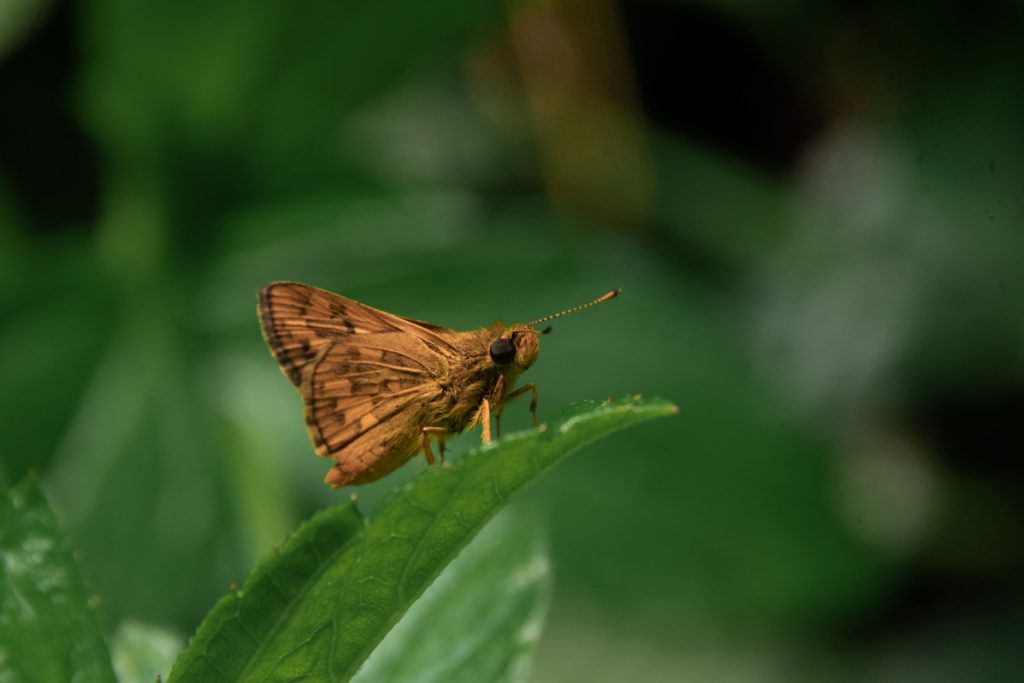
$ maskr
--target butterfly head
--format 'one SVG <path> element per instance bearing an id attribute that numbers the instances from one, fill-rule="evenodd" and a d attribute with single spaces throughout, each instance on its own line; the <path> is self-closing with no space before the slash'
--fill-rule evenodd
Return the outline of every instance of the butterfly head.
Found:
<path id="1" fill-rule="evenodd" d="M 492 341 L 489 348 L 489 355 L 494 364 L 503 368 L 510 368 L 514 366 L 520 370 L 528 369 L 535 361 L 539 352 L 539 336 L 550 332 L 551 328 L 547 327 L 541 330 L 535 329 L 538 324 L 602 303 L 616 297 L 622 290 L 616 289 L 588 303 L 553 314 L 525 324 L 515 324 L 506 329 L 501 329 L 501 335 Z M 496 326 L 501 327 L 499 322 Z"/>
<path id="2" fill-rule="evenodd" d="M 521 370 L 529 368 L 535 361 L 539 352 L 539 336 L 540 332 L 526 325 L 517 324 L 511 326 L 503 331 L 501 336 L 492 341 L 489 348 L 489 355 L 493 363 L 500 367 L 510 367 L 514 365 Z"/>

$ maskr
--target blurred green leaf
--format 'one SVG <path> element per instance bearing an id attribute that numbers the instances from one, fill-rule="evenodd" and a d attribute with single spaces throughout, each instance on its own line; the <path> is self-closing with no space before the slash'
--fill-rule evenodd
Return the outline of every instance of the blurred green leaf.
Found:
<path id="1" fill-rule="evenodd" d="M 177 633 L 164 628 L 132 620 L 126 620 L 120 624 L 112 639 L 111 646 L 114 667 L 119 683 L 152 683 L 158 675 L 168 672 L 175 658 L 184 647 L 184 639 Z"/>
<path id="2" fill-rule="evenodd" d="M 207 229 L 223 208 L 316 188 L 332 189 L 361 182 L 362 154 L 346 154 L 341 140 L 346 117 L 367 100 L 395 87 L 413 73 L 440 62 L 453 62 L 481 30 L 500 21 L 504 3 L 445 0 L 427 5 L 411 0 L 394 0 L 374 7 L 326 2 L 269 5 L 257 12 L 238 0 L 215 3 L 164 3 L 100 0 L 85 15 L 83 31 L 87 45 L 82 100 L 89 125 L 111 155 L 120 160 L 121 191 L 145 188 L 172 205 L 170 214 L 175 230 L 168 233 L 171 256 L 192 258 L 217 246 Z"/>
<path id="3" fill-rule="evenodd" d="M 51 6 L 53 0 L 6 0 L 0 4 L 0 58 L 4 57 L 11 51 L 16 48 L 22 39 L 34 29 L 36 25 L 43 21 Z"/>
<path id="4" fill-rule="evenodd" d="M 33 297 L 25 296 L 24 287 L 0 293 L 0 358 L 0 445 L 5 455 L 0 465 L 12 480 L 17 481 L 29 470 L 45 471 L 76 412 L 80 409 L 82 396 L 97 368 L 97 358 L 110 336 L 110 301 L 103 289 L 83 283 L 90 271 L 68 258 L 59 262 L 67 270 L 58 274 L 36 272 L 32 280 Z"/>
<path id="5" fill-rule="evenodd" d="M 0 614 L 0 680 L 23 683 L 81 681 L 115 681 L 109 655 L 94 614 L 88 604 L 88 592 L 78 572 L 70 547 L 36 480 L 30 476 L 0 500 Z"/>
<path id="6" fill-rule="evenodd" d="M 144 305 L 127 310 L 113 331 L 112 343 L 95 374 L 47 476 L 54 489 L 55 503 L 69 522 L 69 531 L 84 554 L 83 571 L 103 597 L 102 619 L 112 627 L 127 616 L 160 623 L 193 625 L 216 595 L 247 566 L 237 555 L 240 536 L 227 472 L 214 446 L 217 430 L 199 391 L 194 358 L 187 353 L 189 339 L 173 317 L 152 313 L 167 294 L 147 291 Z M 236 557 L 235 561 L 221 562 L 223 557 Z"/>
<path id="7" fill-rule="evenodd" d="M 653 148 L 659 174 L 673 185 L 702 188 L 700 192 L 665 192 L 662 198 L 661 214 L 677 247 L 683 250 L 692 250 L 714 262 L 732 268 L 746 268 L 759 261 L 784 238 L 791 228 L 792 201 L 779 182 L 701 145 L 686 139 L 660 134 Z"/>
<path id="8" fill-rule="evenodd" d="M 387 501 L 362 532 L 353 537 L 360 520 L 351 505 L 325 511 L 301 527 L 282 550 L 264 561 L 239 593 L 226 596 L 212 610 L 172 672 L 171 681 L 209 680 L 212 675 L 222 680 L 281 680 L 299 675 L 321 674 L 337 681 L 351 678 L 391 627 L 452 558 L 515 493 L 574 450 L 602 436 L 629 425 L 676 411 L 670 403 L 654 399 L 571 405 L 543 431 L 517 433 L 474 451 L 453 466 L 433 468 L 407 484 Z"/>
<path id="9" fill-rule="evenodd" d="M 510 510 L 501 514 L 449 565 L 377 647 L 353 680 L 362 683 L 378 681 L 429 683 L 434 681 L 442 683 L 527 680 L 534 648 L 540 636 L 551 593 L 551 576 L 545 536 L 538 520 Z"/>

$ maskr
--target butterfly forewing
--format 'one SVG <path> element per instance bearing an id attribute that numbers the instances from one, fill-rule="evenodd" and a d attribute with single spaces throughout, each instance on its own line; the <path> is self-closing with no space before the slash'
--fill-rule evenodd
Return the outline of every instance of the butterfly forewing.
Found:
<path id="1" fill-rule="evenodd" d="M 264 287 L 259 294 L 259 314 L 265 338 L 284 372 L 295 385 L 301 385 L 303 367 L 311 363 L 333 342 L 360 333 L 388 331 L 394 329 L 380 316 L 392 316 L 326 291 L 297 283 L 279 282 Z"/>
<path id="2" fill-rule="evenodd" d="M 298 387 L 305 405 L 306 423 L 318 453 L 335 459 L 345 480 L 334 479 L 335 485 L 373 479 L 405 461 L 418 442 L 419 428 L 416 410 L 436 397 L 456 351 L 452 341 L 453 332 L 442 327 L 396 316 L 323 290 L 296 283 L 274 283 L 261 290 L 259 313 L 265 337 L 284 373 Z"/>

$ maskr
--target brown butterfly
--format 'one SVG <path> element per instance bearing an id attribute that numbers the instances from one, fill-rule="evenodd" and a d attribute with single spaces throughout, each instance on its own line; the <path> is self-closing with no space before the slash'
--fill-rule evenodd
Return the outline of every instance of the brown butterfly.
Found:
<path id="1" fill-rule="evenodd" d="M 260 289 L 258 310 L 264 336 L 285 375 L 298 388 L 305 406 L 305 422 L 318 454 L 336 461 L 324 480 L 333 487 L 371 482 L 398 468 L 422 448 L 429 464 L 435 461 L 430 439 L 439 440 L 443 461 L 445 437 L 481 424 L 483 443 L 491 441 L 490 418 L 494 417 L 499 435 L 501 412 L 507 402 L 530 391 L 530 408 L 536 428 L 537 389 L 532 383 L 513 391 L 516 378 L 533 364 L 539 353 L 539 336 L 551 329 L 537 330 L 534 325 L 612 299 L 620 290 L 612 291 L 589 303 L 529 323 L 506 326 L 499 321 L 485 328 L 464 332 L 388 313 L 321 289 L 294 282 L 276 282 Z"/>

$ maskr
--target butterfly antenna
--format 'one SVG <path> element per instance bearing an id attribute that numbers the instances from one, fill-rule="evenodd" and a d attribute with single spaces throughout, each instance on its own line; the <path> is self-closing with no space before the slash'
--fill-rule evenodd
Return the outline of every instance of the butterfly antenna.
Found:
<path id="1" fill-rule="evenodd" d="M 621 292 L 621 289 L 615 289 L 588 303 L 567 309 L 558 313 L 535 320 L 526 325 L 531 327 L 544 322 L 572 313 L 579 311 L 604 302 L 614 298 Z"/>

